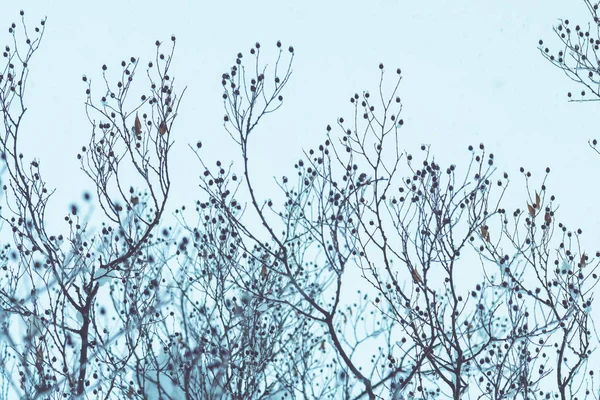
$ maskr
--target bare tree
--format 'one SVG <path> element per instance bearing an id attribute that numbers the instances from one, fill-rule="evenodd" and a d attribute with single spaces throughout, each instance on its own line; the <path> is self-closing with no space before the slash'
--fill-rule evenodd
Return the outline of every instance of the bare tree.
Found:
<path id="1" fill-rule="evenodd" d="M 587 0 L 583 0 L 593 20 L 584 25 L 573 24 L 567 19 L 560 19 L 558 24 L 554 27 L 554 31 L 561 43 L 561 48 L 555 53 L 545 46 L 543 40 L 539 40 L 539 49 L 542 55 L 555 66 L 559 68 L 572 80 L 584 86 L 579 98 L 574 98 L 572 93 L 567 93 L 570 101 L 596 101 L 600 98 L 598 74 L 599 61 L 598 54 L 600 43 L 600 18 L 597 13 L 599 5 Z M 593 98 L 585 97 L 591 94 Z"/>
<path id="2" fill-rule="evenodd" d="M 78 156 L 83 170 L 96 186 L 98 201 L 106 219 L 98 233 L 91 232 L 75 206 L 65 218 L 66 234 L 51 234 L 46 224 L 48 201 L 52 193 L 42 176 L 41 161 L 34 159 L 28 161 L 20 151 L 19 139 L 25 134 L 20 129 L 26 113 L 26 86 L 29 75 L 29 66 L 44 34 L 45 19 L 32 35 L 27 31 L 22 11 L 22 33 L 12 24 L 13 45 L 5 48 L 6 65 L 0 78 L 4 133 L 0 140 L 8 175 L 8 184 L 4 187 L 7 202 L 0 217 L 13 233 L 12 260 L 6 260 L 0 295 L 4 318 L 4 335 L 8 348 L 15 359 L 13 365 L 5 365 L 6 377 L 25 398 L 76 396 L 94 393 L 98 398 L 121 397 L 131 390 L 132 367 L 131 360 L 144 351 L 140 346 L 146 325 L 156 320 L 153 310 L 162 300 L 155 294 L 140 292 L 139 286 L 144 279 L 160 275 L 165 262 L 152 254 L 161 246 L 155 236 L 164 211 L 170 188 L 168 158 L 171 145 L 170 137 L 181 95 L 176 92 L 169 71 L 173 51 L 165 57 L 160 51 L 161 44 L 157 42 L 156 62 L 148 64 L 147 74 L 150 84 L 150 94 L 135 100 L 129 98 L 138 64 L 135 58 L 123 62 L 116 85 L 109 83 L 107 66 L 102 66 L 104 87 L 101 96 L 93 98 L 91 81 L 84 76 L 87 98 L 86 109 L 92 128 L 90 140 Z M 22 332 L 14 332 L 14 326 L 25 328 Z M 105 304 L 105 298 L 112 298 L 112 304 Z M 129 181 L 141 188 L 135 191 Z"/>
<path id="3" fill-rule="evenodd" d="M 268 308 L 287 309 L 305 321 L 303 335 L 309 338 L 308 347 L 296 347 L 286 368 L 278 368 L 277 380 L 291 398 L 434 398 L 526 398 L 558 395 L 569 399 L 581 391 L 593 338 L 589 316 L 596 267 L 574 239 L 582 232 L 571 233 L 558 224 L 561 239 L 554 236 L 556 209 L 543 181 L 538 190 L 529 189 L 530 174 L 521 169 L 530 197 L 510 218 L 501 206 L 508 182 L 508 174 L 494 180 L 494 156 L 480 144 L 478 151 L 470 147 L 471 161 L 460 177 L 455 166 L 440 167 L 423 145 L 424 159 L 419 163 L 400 149 L 401 103 L 397 95 L 401 70 L 390 94 L 385 95 L 384 68 L 381 64 L 381 83 L 374 97 L 368 91 L 351 97 L 353 119 L 338 118 L 337 129 L 327 126 L 327 140 L 305 153 L 295 166 L 296 178 L 282 177 L 276 181 L 283 192 L 279 201 L 257 193 L 249 159 L 262 156 L 248 150 L 259 120 L 280 107 L 281 89 L 290 77 L 290 67 L 279 73 L 282 50 L 271 74 L 260 61 L 260 44 L 251 49 L 251 67 L 245 69 L 240 52 L 233 67 L 223 77 L 226 130 L 239 147 L 243 166 L 238 176 L 220 160 L 214 169 L 202 163 L 201 186 L 209 196 L 209 202 L 200 203 L 200 220 L 220 222 L 220 241 L 235 235 L 242 261 L 230 270 L 243 271 L 246 278 L 232 285 L 243 291 L 236 298 L 259 298 Z M 264 291 L 255 285 L 275 277 L 280 290 Z M 207 209 L 219 209 L 219 218 L 204 216 Z M 560 349 L 556 358 L 544 352 L 553 345 Z M 240 362 L 230 362 L 227 373 L 235 374 Z M 472 288 L 462 282 L 466 275 L 473 276 Z M 281 343 L 286 355 L 292 343 Z M 237 309 L 232 295 L 229 308 Z M 400 176 L 404 164 L 409 175 Z"/>
<path id="4" fill-rule="evenodd" d="M 251 145 L 264 118 L 281 108 L 285 87 L 292 77 L 294 49 L 277 42 L 277 56 L 269 69 L 258 42 L 246 58 L 240 52 L 223 77 L 224 134 L 239 147 L 238 158 L 207 163 L 201 141 L 191 148 L 199 167 L 200 196 L 193 209 L 177 208 L 171 227 L 164 214 L 170 190 L 171 136 L 184 90 L 178 90 L 170 73 L 176 39 L 167 53 L 157 40 L 155 59 L 147 64 L 148 91 L 135 94 L 139 60 L 132 56 L 114 73 L 103 65 L 100 90 L 86 75 L 86 111 L 91 127 L 91 137 L 78 156 L 82 170 L 94 184 L 99 219 L 83 217 L 79 206 L 73 206 L 62 234 L 49 232 L 46 207 L 53 192 L 42 177 L 42 161 L 25 157 L 20 151 L 21 126 L 26 114 L 26 86 L 31 62 L 44 34 L 45 21 L 30 35 L 22 18 L 22 29 L 12 26 L 13 43 L 5 49 L 6 64 L 0 78 L 4 133 L 0 139 L 6 168 L 5 203 L 0 216 L 13 238 L 0 252 L 3 269 L 0 285 L 2 328 L 2 393 L 5 398 L 271 399 L 371 399 L 446 398 L 509 399 L 598 397 L 599 389 L 588 363 L 598 341 L 590 314 L 600 254 L 582 249 L 579 230 L 571 231 L 558 221 L 558 205 L 546 187 L 546 177 L 534 184 L 532 174 L 520 168 L 528 195 L 521 208 L 508 212 L 502 207 L 508 192 L 509 174 L 497 175 L 494 155 L 482 145 L 471 147 L 464 167 L 440 164 L 425 144 L 417 157 L 402 149 L 401 70 L 397 69 L 391 85 L 381 63 L 379 88 L 351 96 L 351 118 L 338 118 L 335 125 L 324 128 L 324 141 L 301 153 L 291 172 L 275 179 L 273 193 L 260 193 L 251 161 L 264 156 Z"/>
<path id="5" fill-rule="evenodd" d="M 586 24 L 574 24 L 568 19 L 559 19 L 559 23 L 553 28 L 556 35 L 561 43 L 558 51 L 553 52 L 550 48 L 545 45 L 543 40 L 539 40 L 539 49 L 542 55 L 553 65 L 563 71 L 567 77 L 582 87 L 579 95 L 569 92 L 567 94 L 569 101 L 578 102 L 596 101 L 600 100 L 600 18 L 598 10 L 600 3 L 594 3 L 588 0 L 583 0 L 591 18 Z M 597 147 L 598 139 L 592 139 L 589 143 L 593 150 L 600 154 L 600 150 Z"/>

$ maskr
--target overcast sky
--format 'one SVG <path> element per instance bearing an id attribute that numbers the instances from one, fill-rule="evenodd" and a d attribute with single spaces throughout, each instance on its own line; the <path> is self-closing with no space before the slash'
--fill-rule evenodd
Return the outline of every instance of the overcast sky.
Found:
<path id="1" fill-rule="evenodd" d="M 29 157 L 40 157 L 48 183 L 58 189 L 53 205 L 58 217 L 68 210 L 68 204 L 92 185 L 78 171 L 77 151 L 87 142 L 90 130 L 83 108 L 85 97 L 82 73 L 100 84 L 102 63 L 117 69 L 121 60 L 135 55 L 145 63 L 154 56 L 154 40 L 168 41 L 172 33 L 178 37 L 173 73 L 179 85 L 189 86 L 173 136 L 175 147 L 173 206 L 189 203 L 200 194 L 195 178 L 197 162 L 186 145 L 202 140 L 208 153 L 226 161 L 235 157 L 229 151 L 234 148 L 222 127 L 221 73 L 227 70 L 240 50 L 244 55 L 257 40 L 265 50 L 274 50 L 277 39 L 296 48 L 293 77 L 284 93 L 284 107 L 265 122 L 256 140 L 255 166 L 267 186 L 301 155 L 301 149 L 316 145 L 325 135 L 325 126 L 352 112 L 348 99 L 353 93 L 376 89 L 379 77 L 378 63 L 383 62 L 390 73 L 389 89 L 398 66 L 404 71 L 400 89 L 405 123 L 401 147 L 414 154 L 421 143 L 430 144 L 432 152 L 440 162 L 466 165 L 469 159 L 468 145 L 483 142 L 495 154 L 499 170 L 510 172 L 512 179 L 511 201 L 523 208 L 525 200 L 520 198 L 524 181 L 517 176 L 520 165 L 534 173 L 534 184 L 540 184 L 546 165 L 552 168 L 549 190 L 557 195 L 561 210 L 560 218 L 571 227 L 581 227 L 592 236 L 600 231 L 597 215 L 597 182 L 595 172 L 600 160 L 586 144 L 596 133 L 596 103 L 567 103 L 566 92 L 581 90 L 542 57 L 536 46 L 541 37 L 556 50 L 559 44 L 551 29 L 561 17 L 585 24 L 588 19 L 583 1 L 562 2 L 507 0 L 499 2 L 477 0 L 416 2 L 412 1 L 227 1 L 107 1 L 87 3 L 34 1 L 4 3 L 0 15 L 0 41 L 11 41 L 7 29 L 23 6 L 30 26 L 47 15 L 47 28 L 43 44 L 32 65 L 26 127 L 21 139 Z"/>

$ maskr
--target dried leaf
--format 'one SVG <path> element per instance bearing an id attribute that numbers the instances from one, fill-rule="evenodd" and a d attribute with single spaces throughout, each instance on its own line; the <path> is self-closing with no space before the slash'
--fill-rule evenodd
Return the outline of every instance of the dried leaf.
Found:
<path id="1" fill-rule="evenodd" d="M 541 200 L 539 195 L 536 190 L 535 197 L 535 207 L 536 209 L 540 209 L 541 204 Z"/>
<path id="2" fill-rule="evenodd" d="M 40 343 L 37 347 L 36 352 L 36 364 L 38 367 L 42 365 L 43 365 L 43 349 L 41 344 Z"/>
<path id="3" fill-rule="evenodd" d="M 580 260 L 579 265 L 580 268 L 582 268 L 586 266 L 586 257 L 585 253 L 583 253 Z"/>
<path id="4" fill-rule="evenodd" d="M 324 352 L 325 348 L 325 340 L 322 340 L 321 345 L 321 350 L 323 350 Z"/>
<path id="5" fill-rule="evenodd" d="M 529 213 L 531 217 L 535 217 L 535 210 L 533 206 L 532 207 L 529 203 L 527 204 Z"/>
<path id="6" fill-rule="evenodd" d="M 549 225 L 552 221 L 552 220 L 551 216 L 549 212 L 546 212 L 544 217 L 546 225 Z"/>
<path id="7" fill-rule="evenodd" d="M 411 270 L 412 276 L 414 281 L 419 284 L 423 283 L 422 278 L 418 271 L 414 268 Z"/>
<path id="8" fill-rule="evenodd" d="M 138 204 L 139 202 L 139 197 L 135 196 L 132 196 L 131 198 L 131 202 L 134 206 Z"/>
<path id="9" fill-rule="evenodd" d="M 261 270 L 261 275 L 263 279 L 266 278 L 267 274 L 267 269 L 266 265 L 263 264 Z"/>
<path id="10" fill-rule="evenodd" d="M 482 225 L 484 226 L 481 226 L 481 234 L 485 241 L 489 243 L 490 241 L 490 237 L 489 233 L 488 228 L 486 225 Z"/>
<path id="11" fill-rule="evenodd" d="M 165 121 L 162 121 L 159 127 L 159 131 L 160 135 L 164 135 L 167 131 L 167 125 Z"/>
<path id="12" fill-rule="evenodd" d="M 140 135 L 142 131 L 142 125 L 138 115 L 136 115 L 135 122 L 135 127 L 134 125 L 136 135 Z"/>

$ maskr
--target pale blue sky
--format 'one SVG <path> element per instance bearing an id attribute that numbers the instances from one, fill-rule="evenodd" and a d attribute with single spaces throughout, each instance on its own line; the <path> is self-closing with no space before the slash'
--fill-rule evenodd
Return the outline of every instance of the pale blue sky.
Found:
<path id="1" fill-rule="evenodd" d="M 262 42 L 264 51 L 273 50 L 277 39 L 296 48 L 295 70 L 285 93 L 284 107 L 264 122 L 256 141 L 255 171 L 265 178 L 265 198 L 274 188 L 271 177 L 292 170 L 292 163 L 301 155 L 300 148 L 316 145 L 324 136 L 325 126 L 352 111 L 348 100 L 353 93 L 377 88 L 380 61 L 390 72 L 390 88 L 398 66 L 404 71 L 400 91 L 403 103 L 404 135 L 400 146 L 415 154 L 420 143 L 432 144 L 432 152 L 443 164 L 452 162 L 460 166 L 468 163 L 467 145 L 482 142 L 495 154 L 499 169 L 508 171 L 513 179 L 510 201 L 523 209 L 522 182 L 517 173 L 521 165 L 532 171 L 541 183 L 544 168 L 549 165 L 553 171 L 549 184 L 552 193 L 559 195 L 560 218 L 571 227 L 580 226 L 590 234 L 600 228 L 596 215 L 597 191 L 588 168 L 594 171 L 600 160 L 587 146 L 587 140 L 595 135 L 596 103 L 577 104 L 567 103 L 566 91 L 580 92 L 580 88 L 542 58 L 536 47 L 540 38 L 558 47 L 551 28 L 561 16 L 584 23 L 588 20 L 583 2 L 561 2 L 508 0 L 501 2 L 473 0 L 459 2 L 443 1 L 233 1 L 225 2 L 183 1 L 108 1 L 96 2 L 4 2 L 0 16 L 0 42 L 5 43 L 10 39 L 6 29 L 23 7 L 30 26 L 46 15 L 49 19 L 43 45 L 34 60 L 30 80 L 27 123 L 22 142 L 29 155 L 39 157 L 50 185 L 58 188 L 53 204 L 60 219 L 70 200 L 79 197 L 83 188 L 92 188 L 83 173 L 79 173 L 75 155 L 90 133 L 83 106 L 85 88 L 80 77 L 84 73 L 99 85 L 102 63 L 116 69 L 120 61 L 136 55 L 145 63 L 153 57 L 156 38 L 168 42 L 171 34 L 177 34 L 178 44 L 173 72 L 179 84 L 188 86 L 175 131 L 174 189 L 171 205 L 189 204 L 200 194 L 195 177 L 198 164 L 186 144 L 204 141 L 207 157 L 217 153 L 224 162 L 234 157 L 232 143 L 222 127 L 221 73 L 227 70 L 239 51 L 246 53 L 256 41 Z"/>
<path id="2" fill-rule="evenodd" d="M 337 117 L 352 115 L 349 97 L 366 89 L 376 91 L 379 80 L 378 63 L 383 62 L 389 72 L 388 89 L 393 87 L 396 67 L 403 69 L 403 79 L 399 92 L 402 99 L 404 124 L 401 147 L 414 154 L 422 143 L 431 145 L 431 153 L 444 165 L 455 163 L 462 172 L 470 159 L 466 146 L 483 142 L 494 155 L 500 173 L 506 170 L 513 179 L 503 207 L 525 209 L 524 180 L 517 174 L 520 165 L 533 172 L 533 186 L 541 184 L 546 166 L 553 168 L 548 185 L 560 208 L 558 219 L 572 229 L 582 227 L 589 254 L 598 248 L 599 225 L 597 175 L 600 159 L 588 146 L 587 141 L 597 135 L 597 103 L 568 103 L 566 93 L 582 91 L 540 55 L 536 45 L 540 37 L 555 51 L 559 43 L 551 28 L 562 17 L 584 25 L 589 20 L 583 1 L 506 0 L 420 1 L 313 1 L 152 1 L 110 0 L 94 2 L 4 1 L 0 14 L 0 44 L 9 43 L 8 25 L 19 20 L 19 10 L 24 8 L 30 28 L 47 15 L 46 36 L 32 64 L 27 105 L 29 109 L 21 139 L 26 158 L 38 157 L 49 186 L 58 188 L 48 211 L 49 217 L 59 223 L 73 200 L 81 198 L 81 191 L 93 189 L 75 156 L 88 139 L 91 130 L 84 111 L 85 87 L 80 76 L 87 75 L 100 89 L 102 64 L 116 70 L 121 60 L 139 56 L 142 69 L 155 55 L 154 41 L 158 39 L 169 44 L 172 33 L 178 37 L 172 74 L 180 87 L 188 87 L 174 131 L 171 206 L 190 205 L 202 195 L 197 183 L 202 168 L 187 145 L 202 139 L 207 160 L 218 158 L 227 163 L 240 157 L 222 125 L 223 114 L 221 74 L 228 70 L 238 51 L 247 55 L 251 46 L 260 41 L 268 62 L 278 40 L 296 49 L 293 75 L 284 93 L 284 107 L 263 121 L 253 140 L 251 168 L 260 179 L 259 197 L 270 198 L 277 189 L 272 177 L 293 173 L 293 162 L 302 156 L 301 148 L 315 146 L 324 139 L 327 124 L 334 125 Z M 144 73 L 140 73 L 137 84 L 145 85 Z"/>

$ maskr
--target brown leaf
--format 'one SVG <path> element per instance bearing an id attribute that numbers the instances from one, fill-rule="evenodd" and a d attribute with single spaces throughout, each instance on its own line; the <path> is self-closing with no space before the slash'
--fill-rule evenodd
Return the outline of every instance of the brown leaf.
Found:
<path id="1" fill-rule="evenodd" d="M 414 281 L 419 284 L 423 283 L 422 278 L 418 271 L 414 268 L 411 270 L 412 276 Z"/>
<path id="2" fill-rule="evenodd" d="M 322 340 L 321 345 L 321 350 L 323 350 L 324 352 L 325 348 L 325 340 Z"/>
<path id="3" fill-rule="evenodd" d="M 488 228 L 486 225 L 482 225 L 484 226 L 481 226 L 481 234 L 485 241 L 489 243 L 490 241 L 490 237 L 489 233 Z"/>
<path id="4" fill-rule="evenodd" d="M 266 265 L 263 264 L 261 270 L 261 275 L 263 279 L 266 278 L 267 274 L 267 269 Z"/>
<path id="5" fill-rule="evenodd" d="M 528 205 L 527 203 L 529 213 L 531 217 L 535 217 L 535 210 L 533 206 L 528 203 Z"/>
<path id="6" fill-rule="evenodd" d="M 549 212 L 546 212 L 545 215 L 545 221 L 546 225 L 551 225 L 549 224 L 553 221 L 552 220 L 551 216 Z"/>
<path id="7" fill-rule="evenodd" d="M 160 135 L 164 135 L 167 131 L 167 125 L 165 121 L 162 121 L 159 127 L 159 131 Z"/>
<path id="8" fill-rule="evenodd" d="M 132 196 L 131 198 L 131 202 L 134 206 L 138 204 L 139 202 L 139 197 L 135 196 Z"/>
<path id="9" fill-rule="evenodd" d="M 539 195 L 536 190 L 535 195 L 535 207 L 536 209 L 540 209 L 541 204 L 541 200 Z"/>
<path id="10" fill-rule="evenodd" d="M 586 266 L 586 257 L 585 253 L 583 253 L 580 260 L 579 265 L 580 268 L 582 268 Z"/>
<path id="11" fill-rule="evenodd" d="M 136 115 L 135 124 L 134 128 L 135 130 L 136 135 L 140 135 L 142 131 L 142 125 L 138 115 Z"/>
<path id="12" fill-rule="evenodd" d="M 42 365 L 43 363 L 43 349 L 41 344 L 40 343 L 37 347 L 36 352 L 36 364 L 38 367 Z"/>

